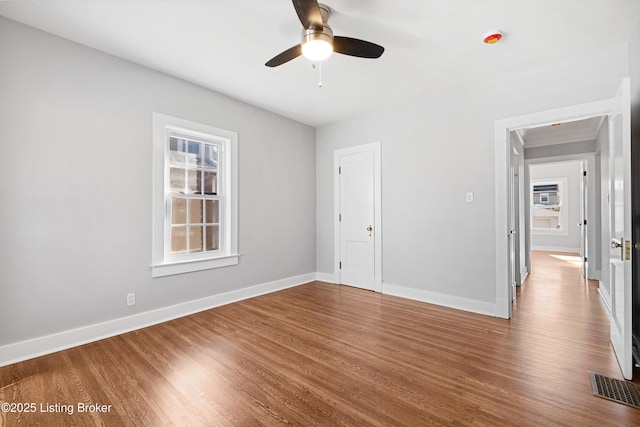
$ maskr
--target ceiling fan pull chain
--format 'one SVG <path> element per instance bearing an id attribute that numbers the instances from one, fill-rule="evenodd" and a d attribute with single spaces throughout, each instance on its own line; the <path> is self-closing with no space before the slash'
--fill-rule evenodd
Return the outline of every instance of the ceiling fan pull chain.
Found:
<path id="1" fill-rule="evenodd" d="M 318 87 L 322 87 L 322 64 L 321 61 L 318 65 L 318 70 L 319 78 Z"/>

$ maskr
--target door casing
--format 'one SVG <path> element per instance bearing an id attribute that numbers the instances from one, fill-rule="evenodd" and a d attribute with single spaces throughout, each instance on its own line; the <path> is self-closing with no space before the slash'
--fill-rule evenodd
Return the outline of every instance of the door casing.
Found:
<path id="1" fill-rule="evenodd" d="M 587 173 L 593 173 L 593 171 L 588 171 L 586 161 L 581 161 L 581 171 L 582 175 L 580 179 L 580 222 L 578 225 L 580 228 L 580 237 L 581 247 L 580 245 L 581 252 L 582 274 L 584 278 L 589 278 L 588 269 L 588 261 L 589 245 L 591 244 L 588 239 L 587 221 L 594 221 L 594 218 L 589 218 L 588 211 L 588 205 L 589 201 L 587 189 L 588 187 Z M 591 262 L 596 261 L 592 259 Z"/>
<path id="2" fill-rule="evenodd" d="M 510 192 L 510 213 L 509 217 L 510 223 L 509 229 L 510 233 L 509 246 L 510 269 L 509 280 L 511 284 L 510 291 L 510 300 L 516 301 L 516 286 L 520 284 L 520 237 L 521 232 L 520 227 L 520 153 L 516 147 L 512 145 L 512 150 L 510 168 L 510 177 L 511 181 Z"/>

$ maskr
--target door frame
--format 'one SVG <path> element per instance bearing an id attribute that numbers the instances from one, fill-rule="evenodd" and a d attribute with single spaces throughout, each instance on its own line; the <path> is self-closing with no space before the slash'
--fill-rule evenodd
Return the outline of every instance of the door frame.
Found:
<path id="1" fill-rule="evenodd" d="M 511 145 L 510 131 L 521 128 L 543 126 L 555 123 L 575 120 L 611 114 L 615 108 L 615 97 L 598 101 L 534 113 L 496 120 L 494 124 L 494 157 L 495 173 L 494 177 L 495 193 L 495 235 L 496 251 L 495 266 L 496 282 L 495 313 L 496 317 L 508 319 L 512 317 L 512 306 L 510 298 L 509 267 L 509 196 Z"/>
<path id="2" fill-rule="evenodd" d="M 339 219 L 340 209 L 340 178 L 338 170 L 341 156 L 365 152 L 373 151 L 374 165 L 374 292 L 382 292 L 382 220 L 381 213 L 382 209 L 381 196 L 381 141 L 371 143 L 365 144 L 334 150 L 333 177 L 334 175 L 334 218 L 333 222 L 334 230 L 334 283 L 341 284 L 341 271 L 339 267 L 341 256 L 340 233 L 340 223 Z"/>
<path id="3" fill-rule="evenodd" d="M 596 153 L 590 152 L 582 153 L 544 157 L 540 157 L 532 159 L 526 159 L 525 164 L 527 172 L 527 185 L 529 190 L 527 196 L 529 201 L 528 206 L 525 212 L 525 220 L 527 227 L 528 243 L 526 247 L 526 262 L 530 267 L 531 259 L 531 203 L 531 194 L 530 189 L 531 185 L 530 170 L 531 166 L 538 165 L 545 165 L 559 163 L 569 163 L 574 162 L 579 163 L 583 163 L 588 172 L 587 180 L 590 182 L 590 187 L 594 187 L 593 191 L 589 188 L 588 192 L 592 192 L 588 200 L 594 199 L 587 203 L 587 218 L 597 218 L 596 210 L 600 209 L 599 203 L 595 197 L 595 186 L 601 184 L 596 179 L 595 168 L 596 170 Z M 593 247 L 602 241 L 602 233 L 598 236 L 595 225 L 593 227 L 589 226 L 586 227 L 587 233 L 586 237 L 588 241 Z M 600 280 L 598 273 L 594 267 L 591 279 Z M 591 224 L 595 223 L 596 219 L 590 219 Z M 571 223 L 567 222 L 567 227 L 572 227 Z M 602 252 L 599 257 L 603 257 Z"/>
<path id="4" fill-rule="evenodd" d="M 521 235 L 520 222 L 521 214 L 520 210 L 521 204 L 521 182 L 522 176 L 521 165 L 524 153 L 520 146 L 518 146 L 512 142 L 511 147 L 511 153 L 509 171 L 509 179 L 511 180 L 509 188 L 509 223 L 510 234 L 509 245 L 509 256 L 510 260 L 509 265 L 510 297 L 511 302 L 516 300 L 516 286 L 521 285 L 521 265 L 520 252 Z"/>
<path id="5" fill-rule="evenodd" d="M 596 218 L 591 218 L 589 207 L 590 199 L 587 192 L 591 190 L 588 184 L 588 178 L 587 173 L 591 174 L 595 173 L 589 169 L 586 159 L 580 162 L 581 167 L 580 188 L 580 220 L 579 224 L 580 230 L 580 234 L 582 273 L 585 279 L 589 279 L 589 256 L 588 256 L 590 247 L 594 242 L 589 242 L 589 227 L 587 227 L 589 220 L 592 225 Z M 594 258 L 590 262 L 595 263 Z M 595 161 L 595 153 L 593 156 Z"/>

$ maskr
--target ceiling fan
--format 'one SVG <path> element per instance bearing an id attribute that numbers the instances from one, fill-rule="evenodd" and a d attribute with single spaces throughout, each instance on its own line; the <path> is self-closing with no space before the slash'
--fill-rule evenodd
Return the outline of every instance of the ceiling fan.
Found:
<path id="1" fill-rule="evenodd" d="M 293 4 L 301 23 L 303 27 L 301 43 L 282 52 L 264 64 L 269 67 L 276 67 L 302 55 L 314 61 L 320 61 L 329 57 L 332 52 L 363 58 L 378 58 L 384 53 L 384 48 L 377 44 L 362 40 L 348 37 L 334 36 L 331 28 L 328 24 L 330 13 L 330 8 L 324 4 L 319 3 L 315 0 L 293 0 Z"/>

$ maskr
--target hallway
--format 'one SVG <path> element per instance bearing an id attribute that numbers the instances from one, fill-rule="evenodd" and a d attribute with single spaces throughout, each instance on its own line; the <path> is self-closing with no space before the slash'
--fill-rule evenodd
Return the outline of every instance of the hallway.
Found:
<path id="1" fill-rule="evenodd" d="M 519 346 L 526 354 L 526 361 L 521 368 L 546 378 L 557 375 L 558 386 L 574 383 L 575 387 L 567 387 L 567 398 L 573 393 L 585 394 L 586 388 L 583 384 L 588 383 L 588 371 L 594 370 L 617 379 L 623 379 L 609 340 L 609 319 L 599 294 L 597 281 L 583 279 L 579 255 L 559 252 L 532 251 L 532 270 L 522 286 L 517 288 L 517 299 L 514 303 L 512 326 L 522 332 L 518 334 Z M 616 411 L 616 406 L 629 410 L 624 405 L 603 401 L 609 410 Z M 594 397 L 596 406 L 604 404 Z M 524 343 L 525 337 L 536 345 Z"/>

